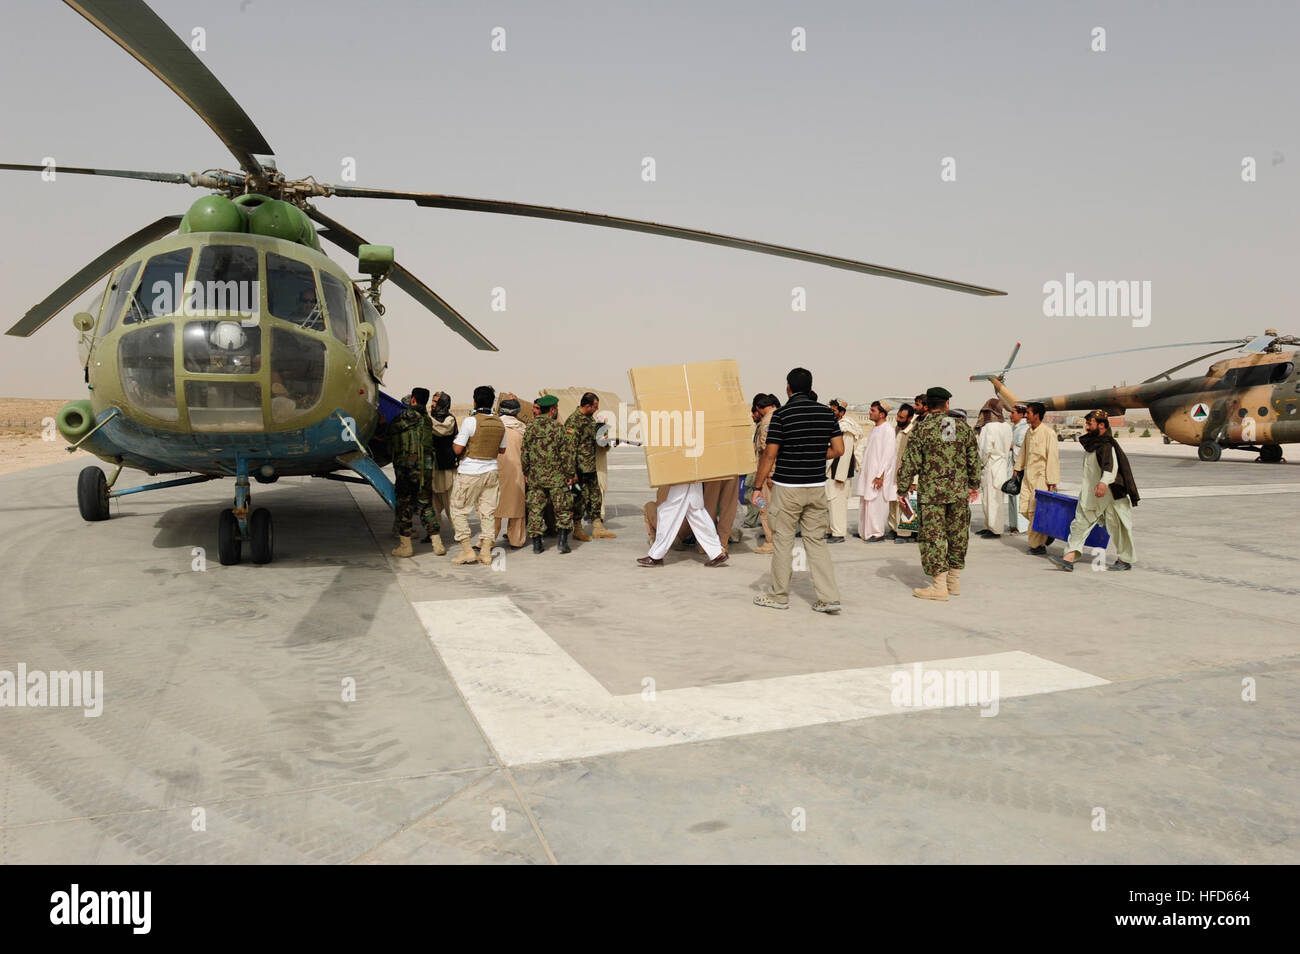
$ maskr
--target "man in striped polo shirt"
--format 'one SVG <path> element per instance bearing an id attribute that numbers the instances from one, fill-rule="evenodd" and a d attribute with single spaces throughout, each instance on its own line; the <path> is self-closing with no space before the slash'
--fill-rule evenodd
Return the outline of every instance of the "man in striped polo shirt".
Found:
<path id="1" fill-rule="evenodd" d="M 800 529 L 817 598 L 813 610 L 832 614 L 840 612 L 840 598 L 825 537 L 830 518 L 825 491 L 826 461 L 839 459 L 844 453 L 844 443 L 836 416 L 829 407 L 818 403 L 812 396 L 812 374 L 804 368 L 794 368 L 787 376 L 788 402 L 773 414 L 768 428 L 766 445 L 754 485 L 761 488 L 770 477 L 773 497 L 768 503 L 775 550 L 771 559 L 771 589 L 754 598 L 757 605 L 787 610 L 796 529 Z M 756 495 L 755 504 L 760 507 L 760 496 Z"/>

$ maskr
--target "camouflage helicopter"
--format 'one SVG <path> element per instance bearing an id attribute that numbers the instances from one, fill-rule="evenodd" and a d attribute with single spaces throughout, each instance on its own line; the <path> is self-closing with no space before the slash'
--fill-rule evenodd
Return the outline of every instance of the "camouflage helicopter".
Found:
<path id="1" fill-rule="evenodd" d="M 1201 461 L 1219 461 L 1224 448 L 1257 451 L 1261 462 L 1275 463 L 1283 461 L 1282 444 L 1300 442 L 1300 375 L 1297 371 L 1300 338 L 1269 329 L 1259 337 L 1150 346 L 1025 365 L 1021 369 L 1138 351 L 1194 346 L 1225 345 L 1166 370 L 1136 385 L 1058 395 L 1037 399 L 1050 411 L 1102 408 L 1115 415 L 1128 408 L 1148 408 L 1156 425 L 1171 440 L 1197 447 Z M 998 396 L 1007 404 L 1022 403 L 1003 383 L 1021 347 L 1018 342 L 1002 370 L 971 375 L 970 380 L 989 380 Z M 1236 349 L 1247 354 L 1215 361 L 1202 376 L 1172 378 L 1172 374 L 1199 361 Z"/>
<path id="2" fill-rule="evenodd" d="M 397 403 L 380 392 L 389 352 L 380 287 L 389 280 L 480 351 L 498 349 L 461 314 L 394 259 L 392 247 L 375 245 L 317 209 L 310 200 L 338 197 L 413 201 L 417 206 L 533 217 L 654 234 L 756 252 L 983 296 L 1005 294 L 994 289 L 762 242 L 637 220 L 515 202 L 324 184 L 311 177 L 290 179 L 277 170 L 271 147 L 243 109 L 186 44 L 141 0 L 66 0 L 67 4 L 157 76 L 207 123 L 238 161 L 239 171 L 217 169 L 188 174 L 60 166 L 57 173 L 165 182 L 210 190 L 181 216 L 165 216 L 113 245 L 30 310 L 7 333 L 29 336 L 107 275 L 107 286 L 90 311 L 73 316 L 89 398 L 65 405 L 55 423 L 72 447 L 88 451 L 114 467 L 110 477 L 95 465 L 83 469 L 78 480 L 79 513 L 89 522 L 109 518 L 111 498 L 227 477 L 235 478 L 234 506 L 221 511 L 217 525 L 220 563 L 238 564 L 246 540 L 255 564 L 272 560 L 273 534 L 270 511 L 251 507 L 250 479 L 269 484 L 287 475 L 304 475 L 369 484 L 392 506 L 395 496 L 376 431 L 386 406 L 390 415 Z M 356 257 L 363 277 L 355 281 L 321 250 L 322 238 Z M 123 468 L 186 476 L 117 490 Z M 4 163 L 0 169 L 45 173 L 48 166 Z"/>

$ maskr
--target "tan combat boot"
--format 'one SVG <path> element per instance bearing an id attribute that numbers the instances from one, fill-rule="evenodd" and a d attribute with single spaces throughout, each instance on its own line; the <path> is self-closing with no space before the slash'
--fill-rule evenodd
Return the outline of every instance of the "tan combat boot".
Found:
<path id="1" fill-rule="evenodd" d="M 919 598 L 940 601 L 947 601 L 949 597 L 947 586 L 948 572 L 943 572 L 934 576 L 932 584 L 925 588 L 915 588 L 913 592 L 914 596 Z"/>
<path id="2" fill-rule="evenodd" d="M 572 539 L 583 542 L 590 542 L 592 538 L 585 531 L 583 525 L 583 521 L 579 520 L 575 520 L 572 532 Z"/>
<path id="3" fill-rule="evenodd" d="M 478 558 L 469 540 L 460 541 L 461 548 L 461 552 L 451 560 L 453 564 L 460 565 L 476 563 Z"/>
<path id="4" fill-rule="evenodd" d="M 949 596 L 960 596 L 960 576 L 963 569 L 955 568 L 949 568 L 946 583 Z"/>
<path id="5" fill-rule="evenodd" d="M 597 518 L 593 520 L 593 529 L 592 536 L 594 539 L 609 538 L 616 538 L 616 533 L 609 531 L 604 527 L 603 520 Z"/>
<path id="6" fill-rule="evenodd" d="M 478 556 L 478 562 L 485 565 L 490 565 L 492 561 L 492 540 L 485 538 L 480 540 L 480 546 Z"/>
<path id="7" fill-rule="evenodd" d="M 413 556 L 413 548 L 411 536 L 399 536 L 399 540 L 398 544 L 391 552 L 392 556 L 408 558 Z"/>
<path id="8" fill-rule="evenodd" d="M 441 556 L 446 554 L 447 550 L 440 537 L 439 533 L 435 533 L 431 534 L 431 542 L 433 547 L 433 551 L 435 555 Z"/>

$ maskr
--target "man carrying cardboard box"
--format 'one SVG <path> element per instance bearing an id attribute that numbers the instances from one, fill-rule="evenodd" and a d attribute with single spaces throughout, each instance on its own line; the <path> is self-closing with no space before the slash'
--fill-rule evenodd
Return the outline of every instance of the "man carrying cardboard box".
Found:
<path id="1" fill-rule="evenodd" d="M 833 411 L 812 398 L 812 374 L 804 368 L 794 368 L 787 376 L 788 402 L 773 414 L 767 433 L 767 442 L 756 476 L 755 486 L 762 488 L 770 477 L 773 487 L 770 508 L 775 551 L 771 563 L 771 589 L 754 598 L 755 605 L 787 610 L 796 529 L 800 529 L 817 598 L 812 610 L 832 614 L 840 612 L 840 599 L 826 538 L 829 516 L 825 488 L 825 461 L 838 459 L 844 452 L 844 441 Z M 761 509 L 765 504 L 760 493 L 754 501 Z"/>

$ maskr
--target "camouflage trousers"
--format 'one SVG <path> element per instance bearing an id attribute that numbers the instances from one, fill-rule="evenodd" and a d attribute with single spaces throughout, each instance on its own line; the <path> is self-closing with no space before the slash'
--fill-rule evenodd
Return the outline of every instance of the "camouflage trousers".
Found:
<path id="1" fill-rule="evenodd" d="M 420 522 L 428 535 L 432 536 L 440 531 L 440 525 L 434 504 L 432 486 L 432 469 L 427 469 L 422 474 L 422 480 L 418 496 L 418 511 Z"/>
<path id="2" fill-rule="evenodd" d="M 971 515 L 969 504 L 964 500 L 950 503 L 922 502 L 918 504 L 921 520 L 918 538 L 922 568 L 927 575 L 932 577 L 951 569 L 963 569 L 968 546 Z"/>
<path id="3" fill-rule="evenodd" d="M 571 500 L 572 494 L 568 487 L 563 484 L 551 487 L 543 486 L 533 482 L 528 482 L 526 490 L 527 533 L 529 537 L 542 536 L 546 530 L 544 516 L 544 511 L 548 502 L 552 504 L 556 518 L 556 525 L 559 530 L 571 530 L 573 526 L 574 505 Z"/>
<path id="4" fill-rule="evenodd" d="M 395 531 L 400 536 L 411 536 L 413 520 L 421 504 L 420 497 L 422 484 L 420 468 L 395 465 Z"/>
<path id="5" fill-rule="evenodd" d="M 573 519 L 575 524 L 581 524 L 584 518 L 593 520 L 601 519 L 603 496 L 599 485 L 597 472 L 592 471 L 577 474 L 583 490 L 573 500 Z"/>

